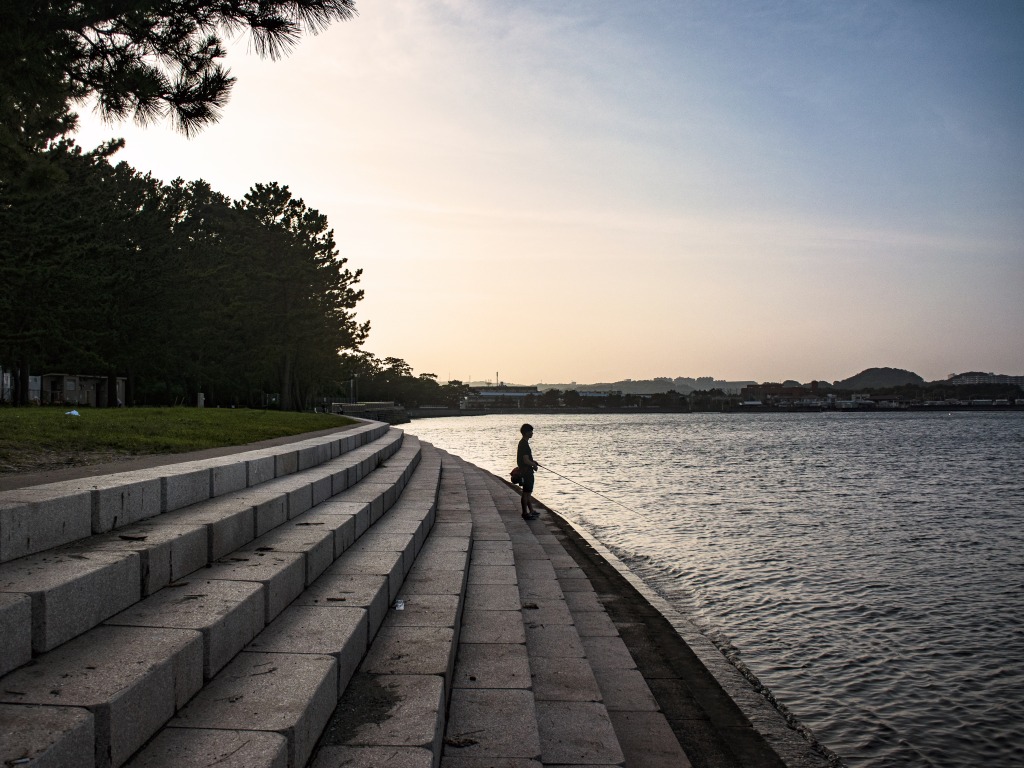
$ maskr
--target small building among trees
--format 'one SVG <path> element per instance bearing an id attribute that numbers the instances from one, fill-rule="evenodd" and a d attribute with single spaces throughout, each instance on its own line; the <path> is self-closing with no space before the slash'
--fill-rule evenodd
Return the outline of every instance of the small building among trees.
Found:
<path id="1" fill-rule="evenodd" d="M 110 402 L 108 390 L 111 381 L 107 376 L 81 375 L 58 373 L 41 375 L 40 400 L 42 405 L 53 404 L 93 406 L 105 406 Z M 123 406 L 125 399 L 126 377 L 114 377 L 116 389 L 116 403 Z"/>

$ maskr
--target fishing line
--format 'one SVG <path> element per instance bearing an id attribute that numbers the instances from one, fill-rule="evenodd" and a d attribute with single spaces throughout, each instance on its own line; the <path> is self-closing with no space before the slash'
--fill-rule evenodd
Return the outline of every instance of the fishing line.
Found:
<path id="1" fill-rule="evenodd" d="M 541 466 L 538 461 L 537 465 L 541 468 L 596 495 L 621 507 L 633 513 L 645 517 L 649 517 L 644 513 L 636 510 L 604 494 L 586 486 L 578 482 L 555 471 L 549 467 L 542 465 Z"/>

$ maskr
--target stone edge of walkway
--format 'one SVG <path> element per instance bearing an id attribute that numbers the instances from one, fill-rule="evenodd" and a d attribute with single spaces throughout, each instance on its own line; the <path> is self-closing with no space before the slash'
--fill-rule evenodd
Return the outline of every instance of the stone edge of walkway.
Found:
<path id="1" fill-rule="evenodd" d="M 159 453 L 129 456 L 96 464 L 87 464 L 41 470 L 0 473 L 0 492 L 10 491 L 38 486 L 174 465 L 203 460 L 211 460 L 232 456 L 238 453 L 268 449 L 328 436 L 363 426 L 370 420 L 349 416 L 352 422 L 325 429 L 257 441 L 241 445 L 205 449 L 175 454 Z"/>

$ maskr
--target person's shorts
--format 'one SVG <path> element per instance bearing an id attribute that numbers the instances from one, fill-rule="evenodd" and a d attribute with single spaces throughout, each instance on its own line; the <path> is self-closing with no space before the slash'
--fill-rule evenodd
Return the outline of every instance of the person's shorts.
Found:
<path id="1" fill-rule="evenodd" d="M 532 469 L 522 469 L 523 487 L 524 493 L 532 493 L 534 487 L 535 473 Z"/>

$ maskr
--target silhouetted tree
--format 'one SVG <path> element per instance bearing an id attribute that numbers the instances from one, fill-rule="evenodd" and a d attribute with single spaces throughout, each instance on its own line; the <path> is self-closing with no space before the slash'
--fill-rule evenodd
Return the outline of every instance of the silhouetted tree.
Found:
<path id="1" fill-rule="evenodd" d="M 342 355 L 342 367 L 344 371 L 342 394 L 348 394 L 344 389 L 350 381 L 358 381 L 358 400 L 365 401 L 383 400 L 392 401 L 409 408 L 431 405 L 444 405 L 457 408 L 462 398 L 472 393 L 472 389 L 456 379 L 443 385 L 438 383 L 436 374 L 426 373 L 415 375 L 411 366 L 402 358 L 390 357 L 380 360 L 371 353 L 363 351 L 347 352 Z"/>
<path id="2" fill-rule="evenodd" d="M 64 182 L 38 185 L 24 179 L 0 183 L 0 339 L 0 359 L 20 372 L 17 401 L 25 404 L 28 370 L 55 365 L 91 373 L 105 373 L 116 382 L 117 372 L 128 370 L 135 351 L 146 347 L 146 336 L 161 300 L 155 287 L 146 283 L 149 274 L 162 268 L 167 226 L 160 209 L 160 184 L 122 164 L 112 167 L 107 159 L 120 145 L 113 143 L 85 153 L 69 142 L 59 142 L 49 151 L 49 161 L 61 172 Z M 108 403 L 116 405 L 116 387 L 108 387 Z"/>
<path id="3" fill-rule="evenodd" d="M 673 389 L 663 393 L 657 393 L 650 396 L 650 405 L 656 407 L 672 409 L 678 409 L 686 406 L 686 399 Z"/>
<path id="4" fill-rule="evenodd" d="M 155 397 L 191 400 L 197 392 L 203 392 L 211 403 L 255 403 L 254 391 L 263 390 L 271 376 L 260 327 L 261 303 L 250 266 L 262 234 L 260 225 L 234 205 L 233 201 L 202 180 L 186 183 L 179 179 L 164 188 L 164 202 L 170 221 L 172 253 L 166 266 L 176 288 L 162 308 L 168 333 L 161 339 L 161 353 L 152 356 L 151 383 L 166 392 L 150 390 Z"/>
<path id="5" fill-rule="evenodd" d="M 542 404 L 549 407 L 559 405 L 563 394 L 561 390 L 555 389 L 548 389 L 540 397 Z"/>
<path id="6" fill-rule="evenodd" d="M 451 380 L 440 387 L 441 404 L 451 408 L 458 408 L 464 398 L 474 393 L 474 390 L 460 380 Z"/>
<path id="7" fill-rule="evenodd" d="M 364 292 L 355 288 L 363 270 L 350 271 L 338 251 L 326 217 L 291 195 L 288 187 L 272 183 L 255 185 L 237 206 L 260 225 L 260 235 L 247 258 L 246 268 L 259 286 L 258 299 L 261 309 L 263 335 L 272 359 L 277 360 L 282 409 L 300 407 L 317 393 L 318 384 L 328 377 L 340 378 L 339 352 L 360 346 L 369 332 L 369 322 L 358 323 L 352 311 Z"/>
<path id="8" fill-rule="evenodd" d="M 354 0 L 227 0 L 205 3 L 188 0 L 155 0 L 143 3 L 113 0 L 70 3 L 6 0 L 0 4 L 0 177 L 22 171 L 48 142 L 71 131 L 77 120 L 72 107 L 94 97 L 103 116 L 116 119 L 132 116 L 144 124 L 166 116 L 187 135 L 216 120 L 234 81 L 221 62 L 225 55 L 221 34 L 249 29 L 258 54 L 277 58 L 289 50 L 304 32 L 316 33 L 335 21 L 353 18 Z"/>

